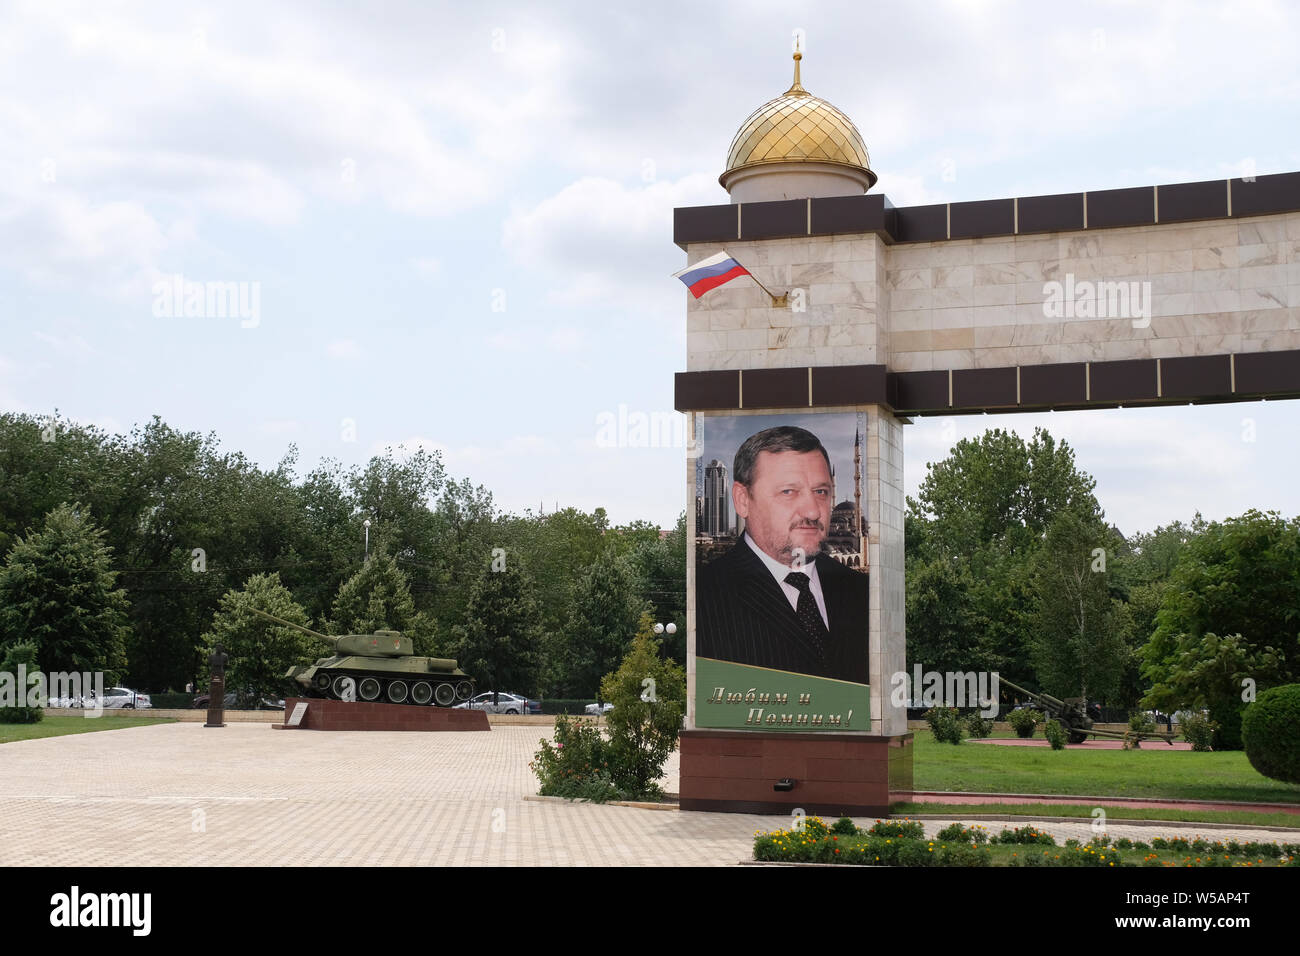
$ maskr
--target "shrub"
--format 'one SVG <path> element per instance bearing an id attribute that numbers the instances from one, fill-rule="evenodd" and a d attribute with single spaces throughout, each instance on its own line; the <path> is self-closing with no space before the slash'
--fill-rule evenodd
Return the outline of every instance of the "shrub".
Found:
<path id="1" fill-rule="evenodd" d="M 1181 725 L 1184 740 L 1192 745 L 1193 751 L 1206 752 L 1211 751 L 1214 734 L 1218 729 L 1218 724 L 1202 713 L 1192 713 L 1184 716 Z"/>
<path id="2" fill-rule="evenodd" d="M 965 844 L 982 844 L 988 842 L 989 837 L 986 831 L 980 827 L 964 827 L 959 823 L 954 823 L 936 833 L 936 840 L 947 841 Z"/>
<path id="3" fill-rule="evenodd" d="M 1033 825 L 1022 828 L 1015 828 L 1010 830 L 1004 829 L 997 835 L 990 839 L 990 843 L 1007 845 L 1016 844 L 1037 844 L 1055 846 L 1055 840 L 1051 835 L 1037 830 Z"/>
<path id="4" fill-rule="evenodd" d="M 658 796 L 661 792 L 656 782 L 662 775 L 665 762 L 676 746 L 686 709 L 686 679 L 684 669 L 673 661 L 661 658 L 659 642 L 653 635 L 654 622 L 650 615 L 643 614 L 640 628 L 618 670 L 601 679 L 601 696 L 615 706 L 605 717 L 609 730 L 611 748 L 617 759 L 613 764 L 620 776 L 616 777 L 619 787 L 639 796 Z"/>
<path id="5" fill-rule="evenodd" d="M 895 839 L 909 839 L 918 840 L 924 837 L 924 827 L 922 823 L 905 819 L 901 821 L 876 821 L 874 825 L 866 831 L 870 835 Z"/>
<path id="6" fill-rule="evenodd" d="M 540 749 L 535 755 L 530 767 L 540 780 L 539 794 L 600 802 L 634 796 L 622 790 L 614 781 L 621 776 L 613 748 L 593 721 L 574 720 L 562 715 L 556 719 L 553 743 L 543 738 Z"/>
<path id="7" fill-rule="evenodd" d="M 1029 709 L 1012 710 L 1008 715 L 1007 719 L 1012 728 L 1021 739 L 1031 739 L 1040 720 L 1039 712 Z"/>
<path id="8" fill-rule="evenodd" d="M 7 649 L 0 667 L 0 672 L 10 675 L 15 706 L 0 706 L 0 723 L 35 723 L 43 720 L 44 712 L 41 707 L 31 707 L 26 705 L 30 685 L 20 686 L 18 680 L 19 665 L 25 666 L 25 673 L 30 676 L 39 670 L 36 660 L 37 645 L 33 642 L 11 644 Z"/>
<path id="9" fill-rule="evenodd" d="M 1289 684 L 1264 691 L 1246 710 L 1242 723 L 1242 736 L 1246 754 L 1252 766 L 1264 776 L 1290 783 L 1300 783 L 1300 684 Z"/>
<path id="10" fill-rule="evenodd" d="M 942 743 L 960 744 L 963 738 L 963 727 L 957 708 L 939 707 L 927 710 L 924 716 L 936 741 Z"/>
<path id="11" fill-rule="evenodd" d="M 1058 721 L 1052 720 L 1046 723 L 1044 729 L 1044 734 L 1050 745 L 1053 750 L 1063 750 L 1066 744 L 1067 734 Z"/>
<path id="12" fill-rule="evenodd" d="M 859 832 L 856 826 L 849 817 L 842 817 L 830 828 L 830 832 L 841 835 L 855 835 Z"/>
<path id="13" fill-rule="evenodd" d="M 964 723 L 967 734 L 972 738 L 980 739 L 991 737 L 994 729 L 994 720 L 982 717 L 977 711 L 966 716 Z"/>
<path id="14" fill-rule="evenodd" d="M 1146 733 L 1153 732 L 1156 728 L 1155 722 L 1145 713 L 1139 711 L 1131 714 L 1129 720 L 1129 726 L 1130 730 L 1136 733 Z"/>

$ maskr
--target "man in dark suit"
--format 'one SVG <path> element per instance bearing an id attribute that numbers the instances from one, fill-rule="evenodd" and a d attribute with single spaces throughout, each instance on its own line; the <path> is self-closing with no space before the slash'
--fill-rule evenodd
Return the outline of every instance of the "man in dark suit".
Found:
<path id="1" fill-rule="evenodd" d="M 732 550 L 701 569 L 697 580 L 696 656 L 862 683 L 868 683 L 868 580 L 865 574 L 848 569 L 823 552 L 833 505 L 829 455 L 814 434 L 802 428 L 781 425 L 752 435 L 739 449 L 734 460 L 732 493 L 736 514 L 746 521 L 745 533 Z"/>

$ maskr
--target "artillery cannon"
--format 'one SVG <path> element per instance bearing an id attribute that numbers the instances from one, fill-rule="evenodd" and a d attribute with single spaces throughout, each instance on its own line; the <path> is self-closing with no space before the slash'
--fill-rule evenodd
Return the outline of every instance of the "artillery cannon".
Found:
<path id="1" fill-rule="evenodd" d="M 474 695 L 474 681 L 459 668 L 456 660 L 414 656 L 411 639 L 396 630 L 380 630 L 368 635 L 328 636 L 253 608 L 253 613 L 278 625 L 294 629 L 331 645 L 334 653 L 311 664 L 291 667 L 284 675 L 302 685 L 309 696 L 342 700 L 387 701 L 397 704 L 452 706 L 458 700 L 467 700 Z"/>
<path id="2" fill-rule="evenodd" d="M 1068 698 L 1063 700 L 1047 694 L 1036 694 L 1004 678 L 999 677 L 999 683 L 1029 697 L 1036 708 L 1048 718 L 1056 720 L 1066 732 L 1069 743 L 1076 744 L 1084 742 L 1089 735 L 1113 739 L 1140 741 L 1148 737 L 1162 738 L 1172 746 L 1175 735 L 1171 733 L 1130 731 L 1123 732 L 1095 729 L 1093 720 L 1087 712 L 1086 701 L 1082 698 Z"/>

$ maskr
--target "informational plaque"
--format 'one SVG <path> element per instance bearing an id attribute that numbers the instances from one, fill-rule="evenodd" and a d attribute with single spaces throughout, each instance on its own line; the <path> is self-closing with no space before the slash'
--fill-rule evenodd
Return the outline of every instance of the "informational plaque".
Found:
<path id="1" fill-rule="evenodd" d="M 308 709 L 308 702 L 304 701 L 299 701 L 295 706 L 286 725 L 292 727 L 298 727 L 306 714 Z"/>

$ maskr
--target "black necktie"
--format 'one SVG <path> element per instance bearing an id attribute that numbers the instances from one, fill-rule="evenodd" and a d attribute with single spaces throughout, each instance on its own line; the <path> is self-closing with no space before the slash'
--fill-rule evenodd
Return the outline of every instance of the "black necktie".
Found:
<path id="1" fill-rule="evenodd" d="M 784 580 L 799 591 L 796 614 L 813 647 L 819 656 L 824 656 L 824 647 L 828 632 L 812 592 L 808 575 L 800 572 L 791 572 Z"/>

